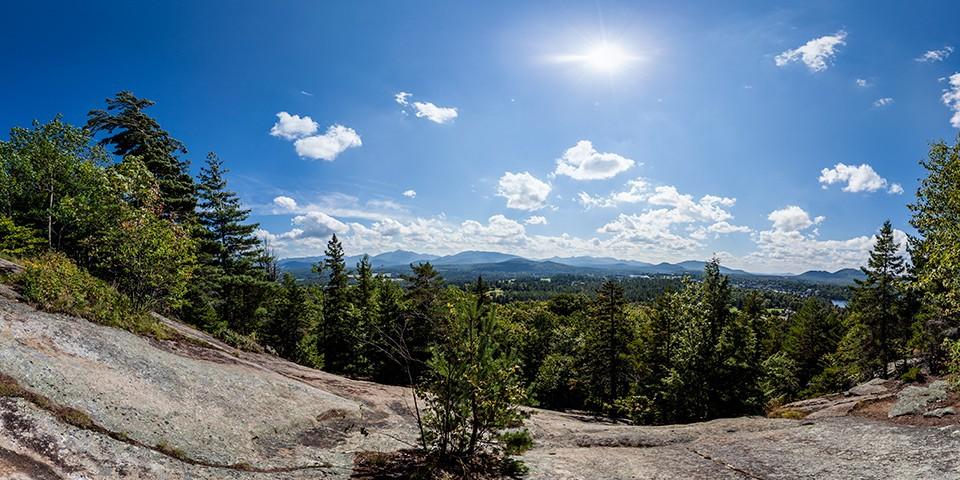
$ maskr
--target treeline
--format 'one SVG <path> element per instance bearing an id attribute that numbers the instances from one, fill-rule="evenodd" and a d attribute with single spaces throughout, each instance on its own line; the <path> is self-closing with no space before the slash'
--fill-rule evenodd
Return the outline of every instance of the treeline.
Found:
<path id="1" fill-rule="evenodd" d="M 135 305 L 177 317 L 242 348 L 264 346 L 293 361 L 337 373 L 426 388 L 434 401 L 451 401 L 438 411 L 441 416 L 459 408 L 474 414 L 455 417 L 426 417 L 426 424 L 440 425 L 430 440 L 457 451 L 471 451 L 484 439 L 452 434 L 473 416 L 494 419 L 476 428 L 490 435 L 516 418 L 510 406 L 517 401 L 554 408 L 583 409 L 645 423 L 684 422 L 756 412 L 791 399 L 836 391 L 872 377 L 917 376 L 919 364 L 938 374 L 956 365 L 960 314 L 960 144 L 935 143 L 923 165 L 928 171 L 910 208 L 918 235 L 907 242 L 907 261 L 888 221 L 880 230 L 864 272 L 867 277 L 850 291 L 850 308 L 840 310 L 821 297 L 736 289 L 712 260 L 699 278 L 648 284 L 607 280 L 573 293 L 540 284 L 516 284 L 511 291 L 478 283 L 467 287 L 448 286 L 430 263 L 412 265 L 410 273 L 397 280 L 376 275 L 366 257 L 356 265 L 346 265 L 340 239 L 330 238 L 323 261 L 314 268 L 319 282 L 304 284 L 281 272 L 235 193 L 228 189 L 223 162 L 211 152 L 197 178 L 190 176 L 186 148 L 145 112 L 153 103 L 122 91 L 101 109 L 91 111 L 83 128 L 66 124 L 60 119 L 12 130 L 8 141 L 0 142 L 0 255 L 24 258 L 55 250 L 129 297 Z M 489 415 L 475 404 L 481 398 L 498 413 Z"/>

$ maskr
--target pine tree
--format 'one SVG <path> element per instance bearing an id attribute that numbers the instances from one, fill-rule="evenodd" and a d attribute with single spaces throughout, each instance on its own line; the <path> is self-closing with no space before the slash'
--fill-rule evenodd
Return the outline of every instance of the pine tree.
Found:
<path id="1" fill-rule="evenodd" d="M 354 332 L 350 329 L 351 307 L 348 276 L 345 263 L 343 248 L 337 236 L 333 234 L 327 245 L 321 271 L 327 272 L 327 280 L 324 289 L 324 316 L 323 349 L 325 356 L 325 364 L 330 371 L 341 373 L 348 372 L 352 367 L 352 354 L 355 344 Z"/>
<path id="2" fill-rule="evenodd" d="M 835 351 L 843 334 L 840 320 L 835 308 L 825 301 L 814 297 L 810 297 L 804 301 L 801 307 L 790 319 L 790 326 L 783 343 L 783 350 L 790 359 L 795 363 L 797 368 L 796 375 L 801 388 L 806 387 L 809 381 L 827 365 L 827 356 Z"/>
<path id="3" fill-rule="evenodd" d="M 371 343 L 372 331 L 377 320 L 377 290 L 369 255 L 363 255 L 356 267 L 357 277 L 357 284 L 354 290 L 354 301 L 356 316 L 354 327 L 355 342 L 357 349 L 354 362 L 355 366 L 355 373 L 366 375 L 370 373 L 370 357 L 375 354 Z"/>
<path id="4" fill-rule="evenodd" d="M 106 99 L 107 108 L 94 110 L 88 113 L 87 128 L 94 134 L 103 132 L 109 135 L 100 140 L 100 145 L 112 145 L 114 154 L 122 157 L 135 156 L 140 158 L 157 181 L 167 216 L 182 221 L 188 220 L 193 213 L 196 202 L 193 180 L 189 173 L 189 164 L 177 156 L 186 152 L 184 145 L 162 129 L 157 121 L 143 111 L 153 105 L 153 101 L 139 98 L 129 91 L 120 91 L 114 98 Z"/>
<path id="5" fill-rule="evenodd" d="M 197 187 L 198 201 L 197 209 L 200 223 L 206 230 L 204 246 L 212 264 L 218 267 L 227 275 L 252 274 L 264 255 L 261 240 L 254 234 L 260 226 L 256 223 L 247 223 L 251 211 L 243 208 L 237 194 L 227 189 L 227 182 L 224 175 L 229 171 L 223 168 L 223 161 L 212 151 L 206 158 L 206 165 L 201 170 Z"/>
<path id="6" fill-rule="evenodd" d="M 882 226 L 871 251 L 867 265 L 860 268 L 867 278 L 863 280 L 856 280 L 856 285 L 853 289 L 854 295 L 851 305 L 851 312 L 866 328 L 866 336 L 862 354 L 866 364 L 886 379 L 888 363 L 895 359 L 903 346 L 907 332 L 905 317 L 903 276 L 905 271 L 904 260 L 898 252 L 901 245 L 894 240 L 892 225 L 888 219 Z"/>
<path id="7" fill-rule="evenodd" d="M 630 343 L 634 340 L 635 332 L 624 311 L 625 301 L 623 287 L 616 281 L 608 280 L 599 287 L 594 305 L 591 326 L 586 333 L 585 357 L 584 362 L 588 372 L 588 381 L 591 387 L 590 400 L 596 407 L 608 408 L 620 397 L 627 393 L 630 381 L 630 375 L 626 356 Z"/>
<path id="8" fill-rule="evenodd" d="M 203 310 L 199 303 L 208 302 L 216 310 L 219 318 L 227 326 L 242 333 L 250 333 L 256 330 L 256 310 L 266 298 L 267 290 L 271 287 L 260 264 L 265 256 L 260 239 L 254 236 L 259 224 L 248 222 L 250 210 L 242 208 L 237 194 L 229 190 L 224 176 L 227 172 L 218 156 L 211 152 L 207 157 L 205 166 L 201 170 L 197 190 L 198 194 L 197 217 L 200 228 L 200 262 L 202 267 L 193 286 L 192 301 L 196 304 L 191 308 Z"/>

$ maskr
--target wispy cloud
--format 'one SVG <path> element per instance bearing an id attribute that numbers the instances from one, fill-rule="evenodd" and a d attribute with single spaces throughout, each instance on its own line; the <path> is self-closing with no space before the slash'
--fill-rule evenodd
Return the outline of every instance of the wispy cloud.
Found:
<path id="1" fill-rule="evenodd" d="M 846 31 L 841 30 L 834 34 L 821 37 L 811 40 L 797 48 L 785 51 L 775 57 L 775 64 L 781 68 L 792 62 L 800 61 L 806 65 L 810 71 L 819 72 L 828 69 L 828 63 L 836 55 L 838 47 L 846 44 L 845 39 L 847 35 Z"/>
<path id="2" fill-rule="evenodd" d="M 927 51 L 915 59 L 915 61 L 924 63 L 941 62 L 947 59 L 955 49 L 951 46 L 947 45 L 940 49 Z"/>

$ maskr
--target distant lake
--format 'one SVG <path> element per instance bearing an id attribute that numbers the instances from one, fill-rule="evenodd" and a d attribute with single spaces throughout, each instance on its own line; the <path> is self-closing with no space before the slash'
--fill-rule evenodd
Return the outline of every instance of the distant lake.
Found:
<path id="1" fill-rule="evenodd" d="M 845 308 L 849 305 L 847 300 L 836 299 L 831 300 L 831 301 L 834 306 L 841 308 Z"/>

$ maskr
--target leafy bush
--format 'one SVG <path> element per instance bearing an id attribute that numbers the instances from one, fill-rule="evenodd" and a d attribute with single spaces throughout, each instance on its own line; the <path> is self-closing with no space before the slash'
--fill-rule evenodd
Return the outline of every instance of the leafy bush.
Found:
<path id="1" fill-rule="evenodd" d="M 517 359 L 502 341 L 505 337 L 503 326 L 497 319 L 494 306 L 487 304 L 485 293 L 475 296 L 465 296 L 454 305 L 449 305 L 449 314 L 443 329 L 443 334 L 433 349 L 433 355 L 429 362 L 429 377 L 423 388 L 429 408 L 423 422 L 425 430 L 424 440 L 441 468 L 450 467 L 472 469 L 478 460 L 491 455 L 490 446 L 494 446 L 493 452 L 506 450 L 507 446 L 497 443 L 504 429 L 520 427 L 524 416 L 517 405 L 524 396 L 519 377 L 519 367 Z M 511 448 L 522 446 L 522 436 L 507 435 Z M 482 284 L 478 284 L 478 291 L 483 293 Z"/>
<path id="2" fill-rule="evenodd" d="M 905 371 L 900 377 L 900 380 L 906 383 L 915 383 L 923 379 L 923 375 L 920 368 L 916 366 L 914 366 Z"/>
<path id="3" fill-rule="evenodd" d="M 44 241 L 36 235 L 32 229 L 15 224 L 13 220 L 8 217 L 0 215 L 0 256 L 19 258 L 35 254 L 43 247 Z"/>
<path id="4" fill-rule="evenodd" d="M 528 429 L 523 429 L 506 431 L 498 435 L 498 440 L 506 455 L 519 455 L 527 451 L 533 447 L 533 441 Z"/>
<path id="5" fill-rule="evenodd" d="M 135 307 L 132 301 L 112 287 L 81 269 L 63 254 L 57 253 L 49 253 L 23 262 L 24 271 L 13 278 L 23 296 L 32 304 L 45 311 L 74 315 L 101 324 L 157 338 L 168 338 L 170 331 L 146 311 Z"/>

